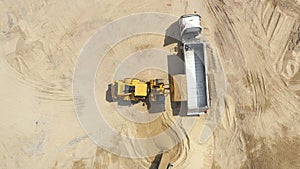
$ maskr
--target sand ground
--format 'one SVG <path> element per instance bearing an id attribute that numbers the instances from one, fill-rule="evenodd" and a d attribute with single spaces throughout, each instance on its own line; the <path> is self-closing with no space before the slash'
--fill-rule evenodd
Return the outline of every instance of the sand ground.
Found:
<path id="1" fill-rule="evenodd" d="M 175 168 L 211 168 L 215 169 L 254 168 L 300 168 L 300 51 L 300 0 L 251 0 L 246 1 L 236 0 L 165 0 L 137 0 L 83 1 L 31 0 L 17 1 L 1 0 L 0 5 L 0 94 L 1 98 L 0 141 L 0 168 L 53 168 L 150 168 L 155 157 L 136 159 L 120 157 L 109 152 L 94 144 L 82 129 L 75 113 L 72 92 L 72 79 L 74 70 L 80 51 L 87 41 L 101 26 L 124 16 L 145 12 L 159 12 L 179 16 L 196 11 L 201 14 L 205 38 L 209 45 L 209 71 L 212 108 L 207 115 L 195 118 L 195 125 L 182 142 L 166 153 L 168 158 L 163 159 L 173 163 Z M 131 37 L 115 45 L 105 58 L 107 63 L 112 63 L 143 50 L 154 48 L 170 51 L 174 46 L 163 46 L 164 37 L 156 35 L 144 35 Z M 157 115 L 142 113 L 146 120 L 155 120 L 146 124 L 130 123 L 119 129 L 125 134 L 138 137 L 147 137 L 165 130 L 173 121 L 184 117 L 173 116 L 169 107 L 164 113 Z M 114 67 L 104 66 L 104 70 L 99 70 L 96 77 L 96 90 L 98 103 L 110 107 L 109 103 L 103 102 L 106 87 L 115 72 Z M 157 76 L 165 79 L 167 74 L 158 70 L 144 70 L 135 74 L 136 77 L 148 79 Z M 201 141 L 200 133 L 209 129 L 215 132 L 206 139 Z M 116 120 L 107 113 L 107 117 L 112 124 L 118 125 L 123 119 Z M 221 116 L 216 126 L 209 119 L 215 116 Z M 145 111 L 142 105 L 134 105 L 136 110 Z"/>

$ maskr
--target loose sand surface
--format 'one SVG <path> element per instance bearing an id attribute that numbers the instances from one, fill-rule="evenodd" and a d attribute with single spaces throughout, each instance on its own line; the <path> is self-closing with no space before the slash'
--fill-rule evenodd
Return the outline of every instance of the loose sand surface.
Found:
<path id="1" fill-rule="evenodd" d="M 154 146 L 144 147 L 145 151 L 160 150 L 163 154 L 161 165 L 171 162 L 178 169 L 184 168 L 193 169 L 203 168 L 222 169 L 266 168 L 295 169 L 300 168 L 300 16 L 300 0 L 170 0 L 111 0 L 107 1 L 95 0 L 60 1 L 56 0 L 28 0 L 18 1 L 0 0 L 0 100 L 1 104 L 0 135 L 0 168 L 6 169 L 21 168 L 29 169 L 38 168 L 52 169 L 117 168 L 155 168 L 157 161 L 155 155 L 143 158 L 131 158 L 119 156 L 95 144 L 82 127 L 75 112 L 72 85 L 73 75 L 78 58 L 89 39 L 105 25 L 123 17 L 146 12 L 163 13 L 176 17 L 196 11 L 202 16 L 203 40 L 207 43 L 208 71 L 211 108 L 206 115 L 195 117 L 174 116 L 169 97 L 166 97 L 165 111 L 157 113 L 148 113 L 147 108 L 140 103 L 127 107 L 106 101 L 106 93 L 108 86 L 113 80 L 125 78 L 129 76 L 147 80 L 154 78 L 168 79 L 168 74 L 177 74 L 183 70 L 177 62 L 170 64 L 170 58 L 176 58 L 175 44 L 165 45 L 165 35 L 157 34 L 144 34 L 131 36 L 111 46 L 101 62 L 95 75 L 95 97 L 98 107 L 103 108 L 102 115 L 115 130 L 125 136 L 137 138 L 148 138 L 171 129 L 173 133 L 181 132 L 186 135 L 182 138 L 173 138 L 180 142 L 171 149 L 167 150 L 158 143 Z M 191 130 L 185 131 L 185 121 L 188 117 L 193 123 Z M 141 69 L 145 65 L 155 64 L 162 69 L 149 68 Z M 176 121 L 181 122 L 176 126 L 171 125 Z M 171 73 L 169 67 L 177 67 Z M 123 141 L 116 139 L 116 145 Z M 168 33 L 175 33 L 171 28 Z M 132 155 L 137 152 L 127 152 Z"/>

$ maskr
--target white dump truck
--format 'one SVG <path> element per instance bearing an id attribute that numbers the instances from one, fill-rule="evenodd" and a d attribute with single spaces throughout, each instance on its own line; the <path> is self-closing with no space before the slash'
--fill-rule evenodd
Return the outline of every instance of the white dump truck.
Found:
<path id="1" fill-rule="evenodd" d="M 181 87 L 181 90 L 185 90 L 187 92 L 182 96 L 180 96 L 182 102 L 185 98 L 187 102 L 187 115 L 197 115 L 206 113 L 209 107 L 209 94 L 208 85 L 206 53 L 206 47 L 205 43 L 200 41 L 200 36 L 202 31 L 202 27 L 200 23 L 201 19 L 200 15 L 196 14 L 182 15 L 179 20 L 179 25 L 181 36 L 182 47 L 180 48 L 183 50 L 185 65 L 185 78 L 181 77 L 183 76 L 178 77 L 174 76 L 173 79 L 177 80 L 177 85 L 173 84 L 172 86 L 177 86 Z M 181 100 L 173 97 L 173 101 L 178 101 Z M 185 84 L 182 80 L 186 80 Z M 173 96 L 180 97 L 175 95 Z"/>

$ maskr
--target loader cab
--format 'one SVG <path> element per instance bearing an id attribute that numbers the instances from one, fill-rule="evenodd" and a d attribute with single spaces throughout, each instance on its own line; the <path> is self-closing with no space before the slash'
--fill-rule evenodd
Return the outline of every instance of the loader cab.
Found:
<path id="1" fill-rule="evenodd" d="M 126 85 L 125 84 L 125 88 L 124 93 L 127 94 L 134 93 L 135 91 L 135 87 L 134 86 Z"/>
<path id="2" fill-rule="evenodd" d="M 180 17 L 179 21 L 179 25 L 181 36 L 181 40 L 183 43 L 188 42 L 196 41 L 199 39 L 199 35 L 200 35 L 202 31 L 202 27 L 200 24 L 201 20 L 201 16 L 197 14 L 187 14 L 189 15 L 184 15 Z"/>

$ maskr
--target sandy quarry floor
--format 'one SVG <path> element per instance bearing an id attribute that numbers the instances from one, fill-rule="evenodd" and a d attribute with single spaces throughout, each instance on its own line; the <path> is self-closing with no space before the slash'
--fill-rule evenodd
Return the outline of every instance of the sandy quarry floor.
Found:
<path id="1" fill-rule="evenodd" d="M 117 156 L 97 146 L 82 129 L 75 113 L 72 91 L 72 80 L 74 70 L 80 51 L 91 36 L 104 25 L 124 16 L 145 12 L 159 12 L 179 16 L 196 11 L 202 15 L 205 39 L 208 45 L 210 87 L 212 108 L 207 115 L 195 118 L 195 124 L 192 129 L 182 141 L 172 149 L 166 152 L 163 163 L 171 161 L 175 168 L 211 168 L 215 169 L 262 168 L 300 168 L 300 28 L 300 0 L 251 0 L 246 1 L 236 0 L 212 0 L 208 1 L 184 0 L 135 0 L 83 1 L 31 0 L 17 1 L 1 0 L 0 5 L 0 88 L 1 115 L 0 124 L 0 168 L 50 168 L 54 169 L 63 168 L 150 168 L 155 157 L 136 159 Z M 127 57 L 151 56 L 151 51 L 143 53 L 146 49 L 155 48 L 165 51 L 158 56 L 173 54 L 173 45 L 163 47 L 164 36 L 150 34 L 131 37 L 111 47 L 111 51 L 105 57 L 101 68 L 96 75 L 96 97 L 98 105 L 106 106 L 108 110 L 114 111 L 114 103 L 104 102 L 105 90 L 113 77 L 121 77 L 115 71 L 118 61 Z M 142 105 L 134 105 L 132 109 L 140 112 L 141 116 L 136 116 L 126 110 L 114 117 L 109 111 L 103 112 L 110 124 L 125 135 L 141 138 L 145 138 L 167 130 L 172 122 L 183 117 L 173 116 L 170 107 L 166 107 L 166 112 L 157 114 L 148 114 Z M 166 71 L 146 69 L 135 73 L 135 77 L 146 79 L 156 77 L 167 78 Z M 131 121 L 143 119 L 146 123 L 135 123 Z M 128 70 L 132 69 L 136 66 L 132 63 Z M 164 64 L 166 60 L 161 59 L 159 63 Z M 149 150 L 155 147 L 144 147 Z"/>

